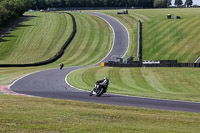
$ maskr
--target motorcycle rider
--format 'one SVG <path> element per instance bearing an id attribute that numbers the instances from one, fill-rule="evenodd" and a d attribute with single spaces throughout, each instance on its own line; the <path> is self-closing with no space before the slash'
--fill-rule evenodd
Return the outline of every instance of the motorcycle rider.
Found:
<path id="1" fill-rule="evenodd" d="M 107 91 L 107 88 L 109 84 L 109 79 L 106 77 L 104 77 L 104 79 L 97 81 L 93 90 L 91 91 L 90 96 L 93 96 L 91 95 L 96 94 L 96 91 L 100 86 L 104 88 L 105 92 Z"/>
<path id="2" fill-rule="evenodd" d="M 60 69 L 61 71 L 64 66 L 64 64 L 62 62 L 60 65 Z"/>

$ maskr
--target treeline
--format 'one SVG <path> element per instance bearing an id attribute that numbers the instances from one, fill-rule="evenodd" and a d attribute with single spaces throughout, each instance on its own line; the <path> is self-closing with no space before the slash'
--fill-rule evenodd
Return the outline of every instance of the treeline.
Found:
<path id="1" fill-rule="evenodd" d="M 24 12 L 27 11 L 31 6 L 32 8 L 33 3 L 29 0 L 0 0 L 0 26 L 1 26 L 5 24 L 11 19 L 16 18 L 23 15 Z"/>
<path id="2" fill-rule="evenodd" d="M 165 8 L 172 4 L 170 0 L 0 0 L 0 26 L 4 25 L 8 20 L 21 16 L 24 12 L 31 8 L 34 9 L 44 9 L 51 8 L 56 7 L 54 8 L 74 7 L 127 7 L 146 8 Z M 174 3 L 177 7 L 182 6 L 183 3 L 182 0 L 175 0 L 175 3 Z M 189 7 L 192 5 L 193 1 L 191 0 L 186 0 L 185 5 L 185 6 Z"/>
<path id="3" fill-rule="evenodd" d="M 0 26 L 4 25 L 5 24 L 11 19 L 21 16 L 26 11 L 31 8 L 32 9 L 45 9 L 55 7 L 55 8 L 70 7 L 135 7 L 152 8 L 153 6 L 153 1 L 155 0 L 0 0 Z"/>
<path id="4" fill-rule="evenodd" d="M 170 6 L 171 5 L 172 5 L 171 1 L 173 0 L 154 0 L 154 7 L 157 8 L 165 8 Z M 193 3 L 193 0 L 186 0 L 184 4 L 182 0 L 175 0 L 174 3 L 175 6 L 178 7 L 191 7 Z"/>
<path id="5" fill-rule="evenodd" d="M 172 0 L 30 0 L 34 3 L 33 5 L 34 9 L 43 9 L 57 7 L 78 7 L 128 7 L 145 8 L 165 8 L 170 6 L 171 5 L 172 5 Z M 174 2 L 173 4 L 177 6 L 181 6 L 183 3 L 183 1 L 181 0 L 175 0 L 175 4 Z M 186 0 L 185 5 L 187 6 L 191 6 L 193 2 L 191 1 L 193 0 Z"/>
<path id="6" fill-rule="evenodd" d="M 45 9 L 49 7 L 51 8 L 52 7 L 138 7 L 149 8 L 153 8 L 153 6 L 154 0 L 35 0 L 34 3 L 34 7 L 36 7 L 38 9 Z"/>

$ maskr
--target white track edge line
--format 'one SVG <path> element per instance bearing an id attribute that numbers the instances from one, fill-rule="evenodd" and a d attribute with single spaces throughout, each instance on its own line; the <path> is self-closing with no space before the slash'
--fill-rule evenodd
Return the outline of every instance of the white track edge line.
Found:
<path id="1" fill-rule="evenodd" d="M 77 90 L 88 92 L 89 92 L 89 91 L 78 88 L 77 88 L 70 84 L 69 83 L 67 80 L 68 76 L 73 72 L 79 69 L 75 69 L 75 70 L 72 71 L 65 76 L 65 81 L 67 85 Z M 88 67 L 87 65 L 86 67 L 82 67 L 84 68 Z M 78 68 L 80 69 L 82 68 Z"/>
<path id="2" fill-rule="evenodd" d="M 200 103 L 200 102 L 183 101 L 179 100 L 175 100 L 163 99 L 156 98 L 142 97 L 134 96 L 124 95 L 118 94 L 106 93 L 108 94 L 122 96 L 130 97 L 139 98 L 151 99 L 155 100 L 170 101 L 178 102 L 193 103 Z M 51 68 L 53 69 L 43 70 L 38 71 L 28 74 L 27 74 L 24 76 L 13 81 L 8 87 L 8 89 L 12 91 L 10 88 L 10 87 L 16 83 L 18 81 L 30 75 L 44 71 L 47 71 L 52 70 L 57 68 Z M 73 87 L 75 86 L 70 85 L 66 79 L 68 78 L 68 75 L 77 70 L 77 69 L 72 71 L 66 75 L 65 80 L 66 84 L 73 88 L 77 89 L 77 90 L 89 92 L 89 91 L 84 90 Z M 111 17 L 115 19 L 119 22 L 120 22 L 122 26 L 124 26 L 127 31 L 128 31 L 124 25 L 118 20 L 115 18 L 111 16 L 109 17 Z M 28 96 L 41 98 L 43 97 L 34 96 L 30 95 L 26 95 Z M 17 93 L 14 91 L 13 91 L 13 92 Z M 103 13 L 98 13 L 101 14 Z M 107 14 L 102 14 L 105 15 Z M 128 34 L 129 36 L 129 31 Z M 106 15 L 108 16 L 110 15 Z M 85 67 L 87 67 L 86 65 Z M 19 92 L 18 94 L 20 94 Z M 128 49 L 127 50 L 128 52 Z"/>
<path id="3" fill-rule="evenodd" d="M 123 96 L 137 98 L 142 98 L 156 100 L 166 101 L 177 102 L 193 103 L 200 103 L 200 102 L 194 102 L 188 101 L 174 100 L 167 99 L 153 98 L 146 97 L 132 96 L 126 95 L 118 94 L 106 93 L 108 94 L 120 96 Z M 79 69 L 77 69 L 72 71 L 66 75 L 65 80 L 66 84 L 73 88 L 81 91 L 90 92 L 90 91 L 79 89 L 81 88 L 77 88 L 68 83 L 67 79 L 70 74 L 75 71 Z M 111 16 L 104 14 L 102 14 L 110 17 L 111 17 L 118 21 L 122 26 L 124 26 L 127 31 L 128 35 L 128 40 L 129 38 L 129 33 L 125 26 L 118 20 L 115 18 Z M 104 18 L 101 19 L 103 19 L 111 26 Z M 124 55 L 125 57 L 126 52 Z M 107 57 L 109 55 L 108 53 Z M 101 14 L 103 13 L 98 13 Z M 111 28 L 113 29 L 112 26 Z M 128 45 L 129 47 L 129 42 Z M 127 48 L 127 50 L 126 53 L 128 50 Z M 111 50 L 112 52 L 112 49 Z"/>
<path id="4" fill-rule="evenodd" d="M 113 43 L 112 47 L 109 52 L 102 60 L 95 64 L 94 65 L 94 66 L 100 63 L 109 56 L 109 55 L 112 51 L 115 44 L 115 32 L 113 28 L 108 21 L 107 22 L 104 18 L 97 16 L 98 17 L 102 19 L 109 25 L 113 32 Z M 95 14 L 95 16 L 96 16 L 96 15 Z"/>
<path id="5" fill-rule="evenodd" d="M 200 60 L 200 56 L 195 62 L 196 64 L 198 60 Z"/>
<path id="6" fill-rule="evenodd" d="M 99 16 L 93 14 L 89 14 L 92 15 L 96 16 L 104 20 L 111 28 L 113 32 L 114 37 L 113 38 L 113 44 L 111 49 L 107 55 L 100 61 L 98 63 L 94 64 L 94 66 L 98 64 L 108 57 L 109 55 L 112 51 L 115 44 L 115 31 L 109 22 L 103 18 Z M 125 53 L 122 57 L 124 57 L 126 54 L 129 48 L 129 33 L 127 29 L 120 21 L 113 17 L 105 14 L 94 12 L 95 13 L 105 15 L 114 19 L 120 23 L 126 30 L 128 35 L 128 45 L 127 49 Z M 81 90 L 83 89 L 77 88 L 75 87 L 70 84 L 69 83 L 67 80 L 68 76 L 73 72 L 77 70 L 79 69 L 77 69 L 75 70 L 74 70 L 67 74 L 65 78 L 66 84 L 75 89 L 83 91 L 87 91 L 85 90 Z"/>
<path id="7" fill-rule="evenodd" d="M 95 13 L 104 15 L 114 19 L 120 23 L 124 28 L 127 32 L 128 36 L 128 45 L 127 49 L 125 53 L 122 57 L 123 58 L 127 53 L 129 48 L 130 40 L 129 35 L 129 31 L 127 29 L 119 20 L 112 16 L 110 16 L 106 14 L 95 12 L 93 13 Z M 102 19 L 104 20 L 110 25 L 112 29 L 114 28 L 103 18 Z M 92 13 L 92 12 L 91 11 L 91 13 Z M 95 16 L 96 16 L 96 15 L 95 14 Z M 99 16 L 98 15 L 98 17 L 99 17 Z M 101 17 L 100 16 L 100 18 L 101 18 Z M 113 31 L 114 31 L 115 30 L 113 30 Z"/>
<path id="8" fill-rule="evenodd" d="M 43 70 L 42 70 L 30 73 L 23 76 L 15 80 L 8 86 L 8 90 L 9 90 L 18 94 L 20 94 L 22 93 L 18 93 L 14 91 L 11 89 L 9 88 L 16 83 L 18 81 L 24 78 L 33 74 L 39 73 L 40 72 L 47 71 L 55 69 L 56 68 L 51 68 L 53 69 Z M 42 97 L 32 95 L 21 94 L 24 95 L 29 97 L 33 97 L 42 98 Z"/>

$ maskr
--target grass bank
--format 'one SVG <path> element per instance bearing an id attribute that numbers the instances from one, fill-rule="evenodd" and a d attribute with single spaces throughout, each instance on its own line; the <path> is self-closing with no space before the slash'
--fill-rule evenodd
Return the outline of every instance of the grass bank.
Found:
<path id="1" fill-rule="evenodd" d="M 5 42 L 0 42 L 0 54 L 2 55 L 0 63 L 30 63 L 30 59 L 33 61 L 37 61 L 52 57 L 58 49 L 55 48 L 61 47 L 68 38 L 71 33 L 72 29 L 72 22 L 70 16 L 66 14 L 67 15 L 56 13 L 41 13 L 37 12 L 31 15 L 37 16 L 30 19 L 29 21 L 23 22 L 21 27 L 18 27 L 9 34 L 17 36 L 4 37 Z M 90 65 L 96 63 L 102 59 L 108 53 L 112 46 L 113 34 L 111 29 L 107 23 L 103 20 L 97 17 L 88 14 L 78 13 L 73 13 L 77 23 L 77 33 L 75 37 L 69 46 L 66 50 L 64 54 L 60 59 L 53 63 L 48 65 L 38 67 L 22 68 L 0 68 L 0 85 L 4 85 L 9 84 L 14 80 L 23 76 L 26 74 L 46 69 L 55 68 L 59 67 L 59 63 L 64 63 L 65 67 L 70 66 L 86 65 Z M 51 35 L 46 32 L 50 31 L 54 32 Z M 55 47 L 52 46 L 50 42 L 54 42 Z M 57 34 L 62 34 L 61 36 L 57 36 Z M 27 38 L 23 38 L 26 36 L 31 36 Z M 33 37 L 37 35 L 37 39 Z M 38 44 L 38 40 L 42 41 Z M 45 39 L 49 40 L 46 43 Z M 47 19 L 50 21 L 46 23 Z M 56 26 L 59 28 L 55 30 Z M 23 46 L 21 43 L 18 42 L 23 42 Z M 44 46 L 44 49 L 40 48 Z M 25 53 L 22 52 L 24 49 Z M 65 25 L 65 27 L 61 26 Z M 8 48 L 11 47 L 11 49 Z"/>
<path id="2" fill-rule="evenodd" d="M 80 69 L 70 74 L 67 79 L 70 84 L 81 89 L 87 90 L 91 90 L 94 84 L 97 80 L 101 79 L 106 75 L 110 80 L 110 84 L 108 89 L 108 93 L 113 93 L 129 95 L 136 96 L 148 97 L 157 98 L 168 99 L 179 100 L 192 101 L 196 101 L 200 102 L 200 81 L 199 83 L 200 74 L 199 76 L 200 69 L 189 68 L 121 68 L 99 67 L 92 67 L 88 68 Z"/>
<path id="3" fill-rule="evenodd" d="M 100 11 L 100 12 L 108 14 L 116 18 L 122 22 L 126 26 L 129 31 L 130 35 L 130 42 L 131 46 L 127 54 L 128 56 L 132 55 L 136 58 L 137 44 L 137 23 L 140 19 L 143 23 L 143 60 L 177 60 L 180 62 L 195 62 L 200 55 L 200 24 L 199 26 L 200 19 L 199 12 L 200 14 L 200 9 L 190 9 L 192 8 L 186 9 L 187 8 L 179 9 L 171 9 L 145 9 L 129 10 L 129 15 L 117 15 L 118 10 L 110 10 Z M 181 16 L 181 19 L 179 20 L 172 19 L 170 20 L 167 19 L 167 14 L 171 14 L 173 19 L 176 13 L 177 16 Z"/>
<path id="4" fill-rule="evenodd" d="M 67 49 L 66 49 L 65 53 L 61 59 L 54 63 L 64 62 L 65 66 L 80 66 L 91 65 L 96 63 L 100 61 L 107 55 L 110 50 L 112 46 L 113 40 L 113 34 L 112 30 L 108 24 L 105 21 L 98 17 L 84 13 L 72 13 L 74 16 L 76 20 L 77 24 L 77 31 L 76 35 L 71 43 Z"/>
<path id="5" fill-rule="evenodd" d="M 0 95 L 0 131 L 3 132 L 149 132 L 199 132 L 199 114 L 191 113 L 160 111 L 156 110 L 126 107 L 122 107 L 78 102 L 62 100 L 58 100 L 39 98 L 32 98 Z M 84 14 L 75 13 L 74 16 L 77 21 L 78 29 L 76 37 L 70 46 L 66 51 L 64 56 L 56 62 L 46 66 L 25 68 L 0 68 L 0 85 L 9 84 L 15 79 L 32 72 L 52 68 L 56 68 L 62 61 L 66 66 L 85 65 L 92 64 L 98 60 L 100 61 L 98 53 L 104 53 L 105 48 L 95 53 L 95 51 L 99 50 L 99 46 L 109 45 L 107 49 L 112 45 L 112 34 L 108 25 L 102 20 L 100 18 Z M 167 85 L 160 83 L 159 76 L 160 76 L 159 72 L 152 72 L 155 70 L 150 70 L 149 73 L 140 72 L 143 70 L 122 70 L 102 68 L 93 68 L 86 71 L 81 75 L 75 75 L 79 76 L 77 82 L 81 83 L 81 85 L 90 90 L 93 85 L 95 80 L 102 78 L 104 74 L 110 78 L 112 84 L 110 86 L 109 91 L 113 90 L 113 92 L 125 92 L 125 90 L 135 95 L 135 93 L 142 94 L 140 89 L 145 89 L 143 91 L 146 96 L 149 93 L 152 97 L 158 94 L 164 94 L 162 88 L 159 90 L 159 86 L 164 86 L 167 91 Z M 121 80 L 119 74 L 131 76 L 138 76 L 138 78 L 130 78 L 131 81 L 127 83 L 124 79 L 128 79 L 124 75 Z M 193 77 L 195 82 L 199 77 L 197 75 L 198 71 L 197 70 Z M 175 91 L 169 90 L 175 96 L 177 89 Z M 198 95 L 197 89 L 192 89 L 191 93 L 195 91 Z M 151 82 L 151 77 L 156 80 L 156 86 L 153 80 Z M 143 79 L 145 74 L 147 75 L 147 81 Z M 99 76 L 96 71 L 103 72 Z M 182 93 L 190 91 L 186 88 Z M 135 80 L 142 82 L 137 85 Z M 160 72 L 166 71 L 166 75 L 169 70 L 164 70 Z M 156 73 L 155 77 L 152 76 L 152 73 Z M 129 19 L 129 23 L 131 23 L 132 19 Z M 120 70 L 122 73 L 115 72 Z M 132 71 L 133 75 L 128 74 Z M 71 75 L 72 80 L 75 76 Z M 130 86 L 129 85 L 136 85 L 136 87 Z M 145 88 L 149 86 L 150 89 Z M 170 96 L 168 94 L 163 96 Z M 105 41 L 101 41 L 102 38 Z M 94 56 L 96 58 L 90 58 Z M 95 73 L 91 73 L 92 70 Z M 139 75 L 143 73 L 143 76 Z M 178 96 L 181 98 L 184 96 Z"/>
<path id="6" fill-rule="evenodd" d="M 153 133 L 157 132 L 161 133 L 170 132 L 174 132 L 178 133 L 187 132 L 194 133 L 200 130 L 199 124 L 200 120 L 200 114 L 192 113 L 161 111 L 156 110 L 139 108 L 114 106 L 80 102 L 61 100 L 57 100 L 41 98 L 18 97 L 16 96 L 4 96 L 4 95 L 0 97 L 0 132 L 69 132 L 67 133 L 76 132 L 81 132 L 85 133 L 92 132 L 96 132 L 100 133 L 105 132 L 114 132 L 118 133 L 125 132 L 132 132 Z"/>
<path id="7" fill-rule="evenodd" d="M 0 63 L 3 64 L 21 64 L 32 63 L 41 61 L 49 59 L 49 58 L 54 56 L 60 49 L 67 39 L 71 34 L 72 28 L 72 24 L 70 16 L 66 14 L 50 13 L 44 13 L 36 12 L 34 13 L 26 13 L 26 15 L 33 15 L 28 20 L 22 23 L 7 34 L 3 37 L 3 41 L 0 42 Z"/>

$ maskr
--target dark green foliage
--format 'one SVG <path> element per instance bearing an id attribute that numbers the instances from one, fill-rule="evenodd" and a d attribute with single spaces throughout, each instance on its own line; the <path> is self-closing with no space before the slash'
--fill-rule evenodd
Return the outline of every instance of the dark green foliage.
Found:
<path id="1" fill-rule="evenodd" d="M 32 4 L 32 1 L 30 0 L 1 0 L 0 3 L 0 26 L 4 25 L 7 21 L 13 18 L 15 18 L 21 16 L 22 16 L 22 14 L 30 8 Z"/>
<path id="2" fill-rule="evenodd" d="M 149 8 L 153 8 L 153 1 L 155 0 L 34 0 L 37 6 L 37 8 L 41 9 L 45 9 L 49 7 L 134 7 Z"/>
<path id="3" fill-rule="evenodd" d="M 8 10 L 1 5 L 0 6 L 0 26 L 4 24 L 7 19 L 8 21 L 9 15 L 7 14 L 9 14 Z"/>
<path id="4" fill-rule="evenodd" d="M 186 6 L 188 7 L 192 6 L 193 2 L 192 0 L 186 0 L 185 3 Z"/>
<path id="5" fill-rule="evenodd" d="M 181 0 L 175 0 L 174 6 L 175 5 L 178 7 L 182 5 L 183 3 L 183 1 Z"/>
<path id="6" fill-rule="evenodd" d="M 172 5 L 171 0 L 166 0 L 167 2 L 167 7 L 170 7 L 168 6 Z"/>
<path id="7" fill-rule="evenodd" d="M 162 7 L 169 7 L 167 6 L 171 5 L 171 0 L 32 0 L 34 4 L 33 7 L 35 9 L 45 9 L 49 7 L 58 7 L 56 8 L 63 7 L 131 7 L 148 8 L 153 8 L 155 4 L 155 1 L 157 4 L 157 1 L 161 1 L 162 5 Z"/>
<path id="8" fill-rule="evenodd" d="M 53 7 L 57 8 L 68 7 L 125 7 L 135 7 L 144 8 L 163 7 L 161 8 L 168 7 L 170 4 L 171 6 L 171 0 L 0 0 L 0 26 L 4 25 L 6 22 L 12 18 L 15 18 L 21 16 L 26 11 L 31 8 L 34 9 L 45 9 Z M 175 5 L 182 5 L 182 0 L 176 0 Z M 187 0 L 187 5 L 191 5 L 190 4 L 192 0 Z"/>
<path id="9" fill-rule="evenodd" d="M 165 0 L 155 0 L 154 3 L 154 7 L 157 8 L 166 8 L 167 6 L 167 2 L 169 1 Z"/>

